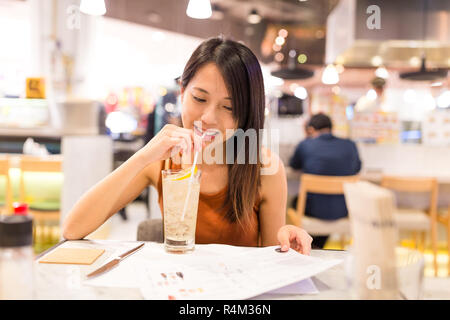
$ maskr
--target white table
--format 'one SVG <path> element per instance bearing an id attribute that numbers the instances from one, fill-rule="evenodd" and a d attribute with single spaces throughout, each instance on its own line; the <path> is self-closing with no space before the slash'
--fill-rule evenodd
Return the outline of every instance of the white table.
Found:
<path id="1" fill-rule="evenodd" d="M 81 279 L 81 275 L 102 265 L 118 249 L 125 246 L 129 248 L 134 242 L 129 242 L 110 240 L 80 240 L 78 241 L 70 241 L 78 247 L 101 247 L 105 248 L 105 253 L 91 265 L 86 266 L 80 265 L 43 264 L 35 261 L 35 299 L 99 299 L 103 300 L 116 299 L 143 299 L 139 289 L 133 288 L 108 288 L 83 285 Z M 320 293 L 308 295 L 265 294 L 252 298 L 265 300 L 280 299 L 316 299 L 320 300 L 333 299 L 353 299 L 346 280 L 345 262 L 319 274 L 312 279 Z M 450 299 L 450 278 L 439 278 L 435 279 L 425 278 L 425 299 Z M 347 251 L 321 250 L 312 250 L 311 255 L 325 259 L 346 259 Z"/>

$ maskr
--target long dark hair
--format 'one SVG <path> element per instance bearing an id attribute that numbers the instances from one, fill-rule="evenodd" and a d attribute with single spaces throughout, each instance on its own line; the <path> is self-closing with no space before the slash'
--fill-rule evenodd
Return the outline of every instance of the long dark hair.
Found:
<path id="1" fill-rule="evenodd" d="M 181 87 L 185 88 L 200 67 L 210 62 L 214 62 L 220 71 L 232 100 L 232 114 L 237 123 L 237 128 L 242 130 L 255 129 L 257 140 L 256 151 L 256 161 L 249 161 L 250 155 L 249 141 L 245 140 L 244 144 L 234 144 L 235 148 L 233 163 L 228 162 L 228 190 L 227 197 L 224 203 L 224 208 L 227 207 L 225 218 L 232 222 L 246 222 L 251 215 L 253 207 L 259 196 L 261 164 L 260 153 L 260 131 L 264 125 L 265 96 L 262 72 L 258 60 L 251 50 L 241 43 L 222 37 L 209 38 L 201 43 L 193 53 L 187 63 L 180 80 Z M 236 161 L 237 156 L 245 152 L 245 163 L 241 164 Z M 237 137 L 232 136 L 226 143 Z"/>

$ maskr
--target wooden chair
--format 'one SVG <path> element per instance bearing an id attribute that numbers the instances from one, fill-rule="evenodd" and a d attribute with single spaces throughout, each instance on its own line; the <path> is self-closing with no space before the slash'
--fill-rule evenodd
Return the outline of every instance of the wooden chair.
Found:
<path id="1" fill-rule="evenodd" d="M 303 228 L 311 235 L 329 235 L 333 233 L 337 233 L 341 235 L 341 241 L 343 246 L 345 234 L 346 235 L 350 234 L 350 225 L 348 217 L 335 220 L 324 220 L 312 217 L 305 216 L 305 209 L 307 197 L 307 192 L 312 193 L 332 195 L 344 195 L 343 184 L 347 182 L 355 182 L 359 180 L 359 176 L 324 176 L 308 174 L 303 174 L 300 178 L 300 183 L 299 194 L 297 204 L 297 211 L 292 210 L 288 210 L 288 215 L 293 224 Z"/>
<path id="2" fill-rule="evenodd" d="M 0 175 L 4 175 L 6 177 L 5 196 L 5 207 L 4 211 L 6 215 L 11 213 L 13 194 L 11 180 L 9 174 L 10 165 L 9 160 L 8 158 L 3 158 L 1 159 L 0 160 Z"/>
<path id="3" fill-rule="evenodd" d="M 422 242 L 421 246 L 424 247 L 425 237 L 426 232 L 431 231 L 431 241 L 434 258 L 434 269 L 436 277 L 438 272 L 437 255 L 437 212 L 438 190 L 438 183 L 436 178 L 426 177 L 407 177 L 383 176 L 381 182 L 381 186 L 394 191 L 413 193 L 430 193 L 430 201 L 428 209 L 427 211 L 407 208 L 397 208 L 394 215 L 397 226 L 399 230 L 404 230 L 413 232 L 413 237 L 416 238 L 416 232 L 420 232 Z"/>
<path id="4" fill-rule="evenodd" d="M 450 206 L 449 204 L 446 214 L 438 214 L 437 217 L 437 221 L 445 226 L 447 234 L 447 246 L 448 254 L 447 252 L 448 257 L 448 261 L 447 270 L 449 277 L 450 275 Z"/>
<path id="5" fill-rule="evenodd" d="M 20 161 L 21 176 L 20 177 L 20 202 L 26 202 L 26 195 L 25 174 L 29 172 L 46 172 L 44 173 L 62 172 L 62 160 L 58 158 L 45 158 L 29 156 L 23 156 Z M 56 227 L 56 230 L 59 234 L 60 211 L 38 210 L 29 209 L 29 213 L 33 218 L 34 229 L 33 231 L 35 239 L 40 236 L 36 234 L 39 226 L 44 226 L 45 232 L 50 234 L 44 236 L 44 238 L 55 238 L 54 231 L 48 230 L 47 226 L 51 226 Z M 53 242 L 45 240 L 51 244 Z M 39 251 L 40 249 L 34 248 Z M 57 240 L 53 240 L 54 243 Z"/>

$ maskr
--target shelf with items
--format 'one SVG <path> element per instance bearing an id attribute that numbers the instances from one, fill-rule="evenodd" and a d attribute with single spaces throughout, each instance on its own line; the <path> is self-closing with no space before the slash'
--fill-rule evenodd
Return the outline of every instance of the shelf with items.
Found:
<path id="1" fill-rule="evenodd" d="M 51 120 L 49 104 L 48 100 L 44 99 L 32 99 L 10 98 L 0 98 L 0 128 L 15 129 L 32 129 L 45 128 L 51 125 Z"/>
<path id="2" fill-rule="evenodd" d="M 28 213 L 33 219 L 33 245 L 35 253 L 41 252 L 54 245 L 60 241 L 60 225 L 61 195 L 63 187 L 62 156 L 56 155 L 52 155 L 44 157 L 33 157 L 21 155 L 8 155 L 9 165 L 8 176 L 0 176 L 0 199 L 5 198 L 7 191 L 2 187 L 6 185 L 4 180 L 9 178 L 10 182 L 11 204 L 17 203 L 26 204 L 28 209 Z M 3 214 L 12 214 L 13 210 L 10 208 Z"/>

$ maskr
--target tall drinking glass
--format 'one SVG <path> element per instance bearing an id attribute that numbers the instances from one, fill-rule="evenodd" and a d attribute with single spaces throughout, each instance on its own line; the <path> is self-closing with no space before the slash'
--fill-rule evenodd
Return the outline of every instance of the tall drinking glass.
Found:
<path id="1" fill-rule="evenodd" d="M 191 177 L 191 168 L 182 170 L 162 170 L 163 207 L 164 225 L 164 244 L 166 251 L 176 253 L 186 253 L 194 250 L 197 215 L 200 187 L 200 181 L 201 171 L 196 169 Z"/>

